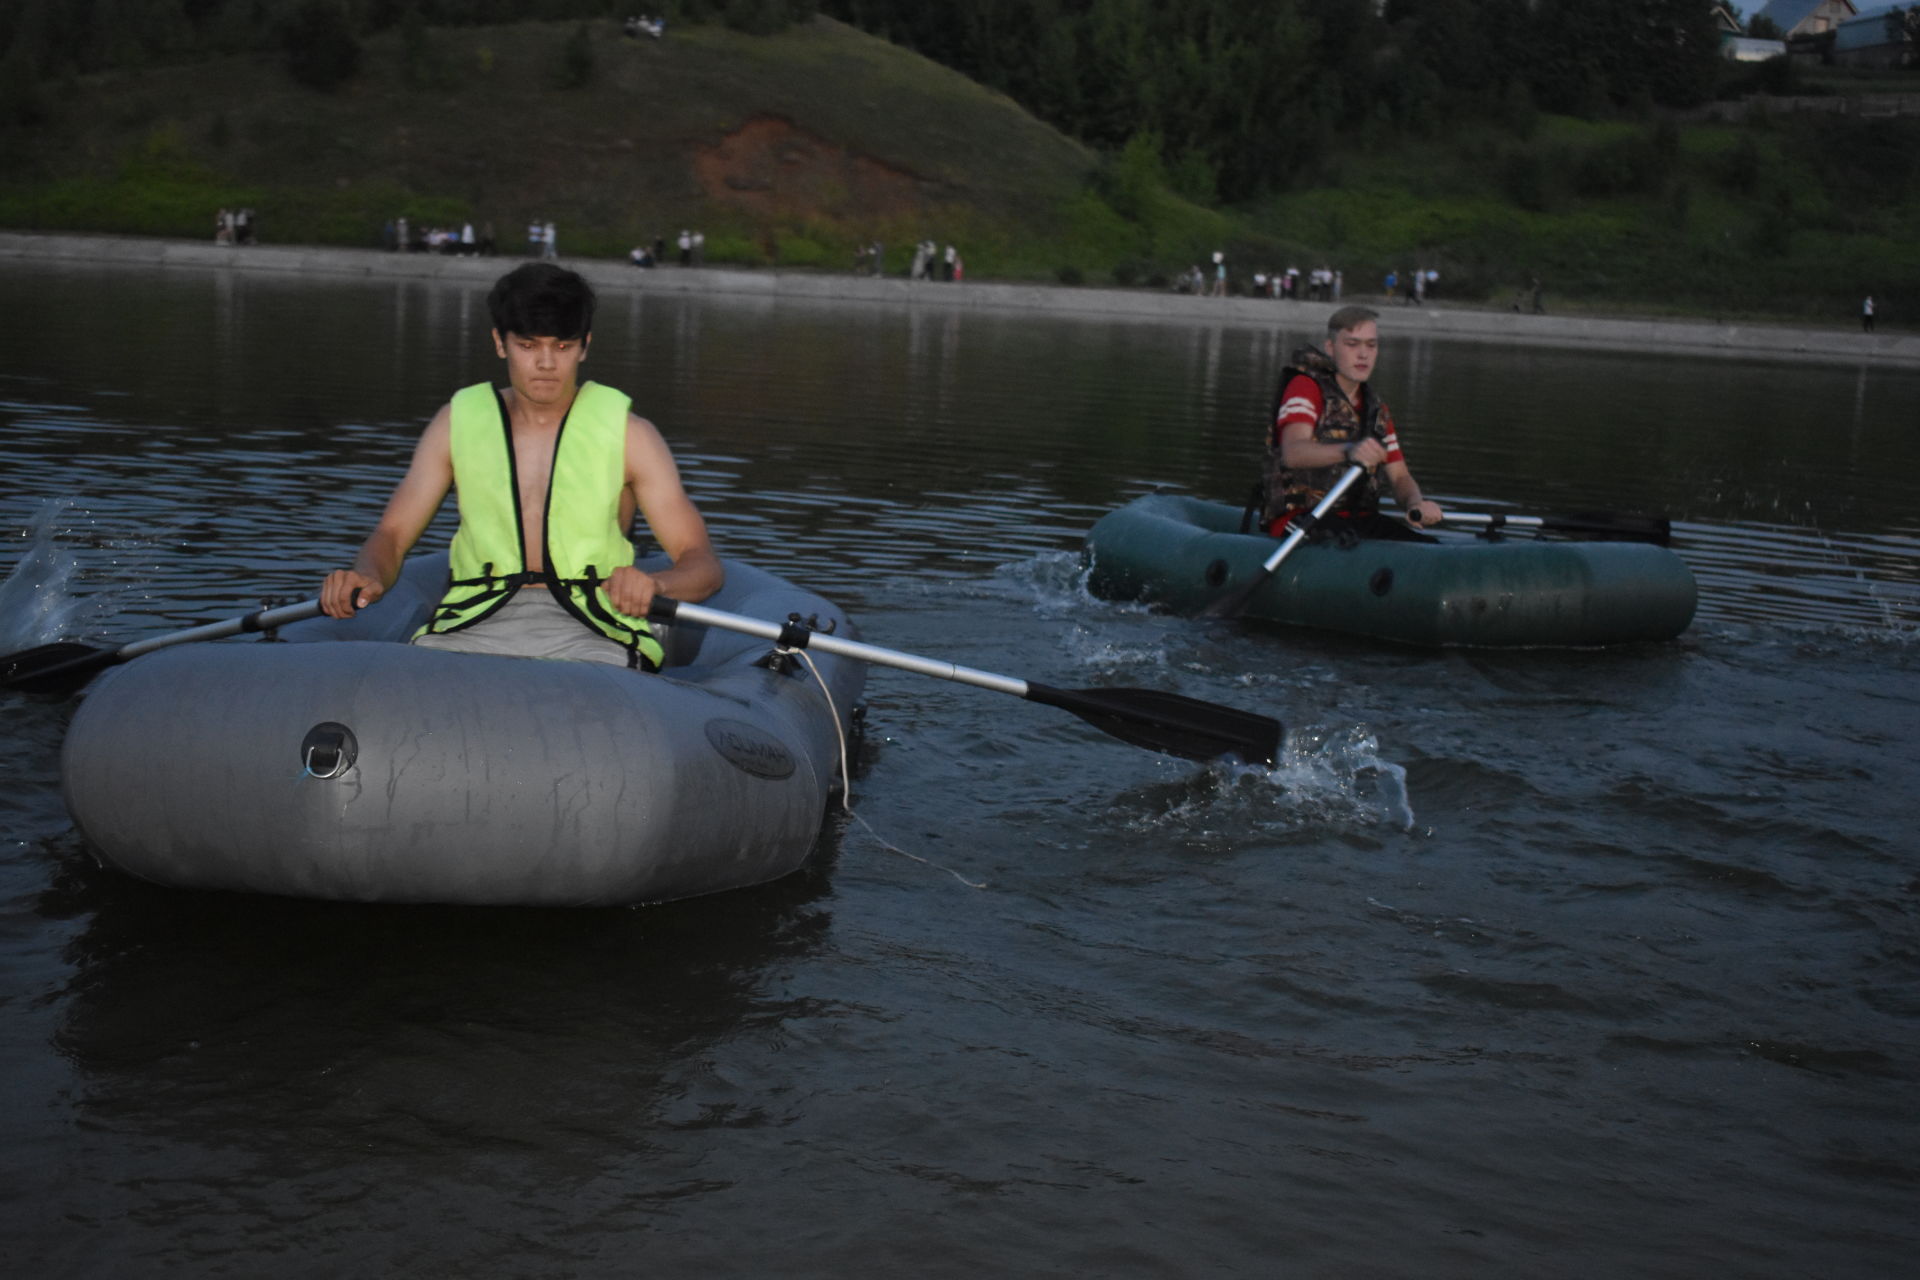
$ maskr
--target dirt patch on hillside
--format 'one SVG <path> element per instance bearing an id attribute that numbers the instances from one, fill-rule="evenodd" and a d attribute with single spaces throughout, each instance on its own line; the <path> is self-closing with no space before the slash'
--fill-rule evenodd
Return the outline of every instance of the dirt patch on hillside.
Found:
<path id="1" fill-rule="evenodd" d="M 884 223 L 919 213 L 945 193 L 944 185 L 826 141 L 777 116 L 756 116 L 713 146 L 695 152 L 694 169 L 709 199 L 723 206 L 738 209 L 768 223 L 823 216 L 839 222 Z"/>

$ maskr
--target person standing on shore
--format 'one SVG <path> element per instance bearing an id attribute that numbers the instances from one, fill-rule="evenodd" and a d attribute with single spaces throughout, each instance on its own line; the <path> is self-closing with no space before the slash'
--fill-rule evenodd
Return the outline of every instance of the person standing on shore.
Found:
<path id="1" fill-rule="evenodd" d="M 1874 332 L 1874 298 L 1869 294 L 1864 301 L 1861 315 L 1863 332 L 1870 333 Z"/>
<path id="2" fill-rule="evenodd" d="M 684 490 L 672 453 L 654 426 L 631 412 L 627 395 L 578 377 L 589 348 L 596 295 L 579 274 L 545 262 L 524 264 L 497 281 L 487 298 L 495 353 L 505 362 L 509 388 L 480 383 L 458 392 L 428 422 L 404 476 L 350 568 L 328 573 L 319 598 L 327 616 L 344 619 L 376 603 L 398 579 L 402 564 L 452 489 L 462 517 L 451 548 L 451 583 L 413 643 L 442 650 L 591 661 L 651 671 L 659 668 L 664 651 L 646 616 L 655 596 L 701 601 L 720 588 L 725 576 L 700 514 Z M 626 531 L 637 508 L 672 564 L 656 573 L 638 569 Z"/>
<path id="3" fill-rule="evenodd" d="M 1348 305 L 1329 317 L 1325 352 L 1313 346 L 1300 347 L 1282 371 L 1266 429 L 1267 456 L 1262 492 L 1261 526 L 1273 537 L 1283 536 L 1296 519 L 1311 511 L 1352 465 L 1366 468 L 1366 475 L 1349 488 L 1321 526 L 1359 537 L 1424 541 L 1431 540 L 1407 526 L 1440 524 L 1444 514 L 1438 505 L 1425 499 L 1405 460 L 1391 414 L 1381 397 L 1368 385 L 1379 355 L 1378 313 L 1366 307 Z M 1406 524 L 1382 516 L 1377 509 L 1382 477 L 1405 514 Z"/>

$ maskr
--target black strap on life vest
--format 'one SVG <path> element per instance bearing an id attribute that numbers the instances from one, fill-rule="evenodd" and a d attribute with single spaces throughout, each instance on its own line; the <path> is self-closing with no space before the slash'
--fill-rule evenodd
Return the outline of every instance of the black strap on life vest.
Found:
<path id="1" fill-rule="evenodd" d="M 444 606 L 436 611 L 433 622 L 442 623 L 458 619 L 470 608 L 511 595 L 524 586 L 580 588 L 588 610 L 593 616 L 626 632 L 632 638 L 624 641 L 605 635 L 626 650 L 629 669 L 657 672 L 660 666 L 639 649 L 640 633 L 600 605 L 597 592 L 602 582 L 595 566 L 589 565 L 584 578 L 570 579 L 553 577 L 542 571 L 527 571 L 506 575 L 494 575 L 492 562 L 487 562 L 478 577 L 451 580 L 448 587 L 481 587 L 486 589 L 462 601 L 458 607 Z"/>
<path id="2" fill-rule="evenodd" d="M 626 641 L 618 641 L 627 651 L 629 668 L 657 673 L 660 665 L 639 650 L 640 632 L 614 614 L 600 603 L 598 591 L 602 581 L 594 565 L 588 564 L 584 580 L 557 580 L 561 586 L 581 586 L 587 610 L 595 617 L 626 632 L 632 638 Z"/>

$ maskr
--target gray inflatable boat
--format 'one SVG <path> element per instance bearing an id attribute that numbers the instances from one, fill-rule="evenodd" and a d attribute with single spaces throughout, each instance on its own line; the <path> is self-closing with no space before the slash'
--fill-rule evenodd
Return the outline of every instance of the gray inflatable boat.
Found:
<path id="1" fill-rule="evenodd" d="M 766 882 L 799 868 L 816 842 L 867 670 L 861 661 L 812 652 L 820 678 L 761 639 L 682 622 L 669 630 L 664 673 L 650 676 L 606 665 L 439 652 L 403 644 L 445 589 L 446 557 L 414 558 L 379 605 L 350 620 L 317 619 L 283 628 L 276 642 L 193 644 L 148 653 L 105 675 L 89 692 L 70 725 L 61 763 L 67 805 L 90 846 L 105 863 L 159 884 L 366 902 L 594 905 L 668 900 Z M 766 572 L 728 562 L 725 587 L 708 606 L 776 623 L 796 615 L 822 632 L 853 633 L 846 616 L 829 602 Z"/>

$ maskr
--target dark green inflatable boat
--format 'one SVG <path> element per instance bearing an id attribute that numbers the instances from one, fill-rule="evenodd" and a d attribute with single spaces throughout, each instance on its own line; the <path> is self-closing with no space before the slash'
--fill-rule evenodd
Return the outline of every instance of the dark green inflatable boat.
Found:
<path id="1" fill-rule="evenodd" d="M 1243 616 L 1278 623 L 1316 627 L 1418 645 L 1491 647 L 1590 646 L 1671 639 L 1687 629 L 1698 603 L 1695 581 L 1683 559 L 1664 547 L 1626 541 L 1570 541 L 1446 534 L 1436 543 L 1367 540 L 1347 547 L 1327 542 L 1300 545 L 1246 604 Z M 1089 589 L 1102 599 L 1150 601 L 1180 613 L 1198 613 L 1215 600 L 1252 580 L 1278 543 L 1269 536 L 1240 534 L 1240 509 L 1185 496 L 1153 493 L 1099 519 L 1088 535 Z"/>

